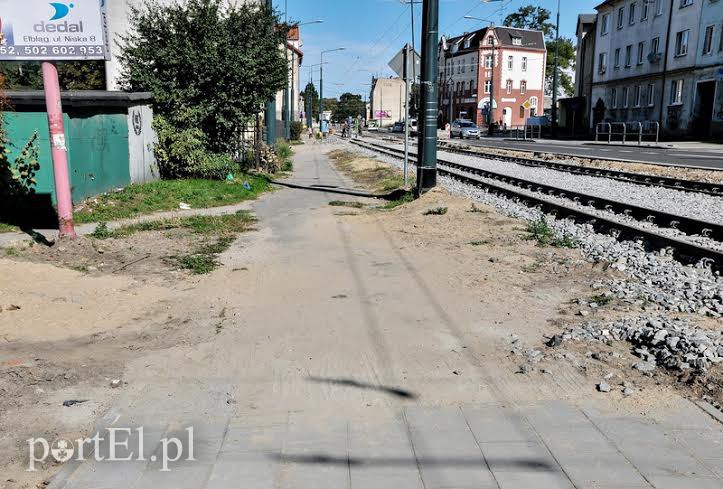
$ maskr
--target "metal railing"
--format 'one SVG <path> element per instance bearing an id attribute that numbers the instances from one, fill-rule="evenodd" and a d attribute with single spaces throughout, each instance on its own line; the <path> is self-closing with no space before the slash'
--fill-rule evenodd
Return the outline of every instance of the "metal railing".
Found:
<path id="1" fill-rule="evenodd" d="M 634 122 L 604 122 L 596 124 L 596 129 L 595 142 L 606 142 L 600 138 L 607 139 L 607 143 L 620 142 L 624 145 L 629 142 L 629 137 L 635 137 L 632 141 L 636 142 L 639 146 L 643 144 L 644 138 L 649 137 L 651 142 L 659 143 L 660 124 L 656 121 L 638 121 Z"/>
<path id="2" fill-rule="evenodd" d="M 542 130 L 543 126 L 539 124 L 526 124 L 524 125 L 514 126 L 509 128 L 510 132 L 514 132 L 514 138 L 520 140 L 535 139 L 535 137 L 542 138 Z"/>

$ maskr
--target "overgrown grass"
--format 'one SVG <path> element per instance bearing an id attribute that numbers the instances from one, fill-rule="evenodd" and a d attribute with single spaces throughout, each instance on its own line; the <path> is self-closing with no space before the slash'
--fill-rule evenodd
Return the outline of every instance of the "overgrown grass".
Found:
<path id="1" fill-rule="evenodd" d="M 0 223 L 0 233 L 16 232 L 20 229 L 15 226 L 3 223 Z"/>
<path id="2" fill-rule="evenodd" d="M 282 172 L 289 172 L 293 171 L 293 159 L 294 151 L 290 144 L 283 140 L 279 140 L 277 143 L 275 148 L 276 154 L 280 160 L 280 168 Z"/>
<path id="3" fill-rule="evenodd" d="M 438 207 L 436 208 L 430 209 L 424 212 L 423 215 L 438 215 L 436 216 L 446 215 L 448 211 L 448 207 Z"/>
<path id="4" fill-rule="evenodd" d="M 351 152 L 340 150 L 336 150 L 329 153 L 330 158 L 338 169 L 351 177 L 354 181 L 363 185 L 376 193 L 388 193 L 403 187 L 404 183 L 403 174 L 396 168 L 380 163 L 375 166 L 363 165 L 360 167 L 354 164 L 356 160 L 371 160 L 368 158 L 363 158 Z M 414 176 L 410 177 L 410 185 L 414 186 Z"/>
<path id="5" fill-rule="evenodd" d="M 525 239 L 537 241 L 538 245 L 543 246 L 549 246 L 565 248 L 576 248 L 577 244 L 572 236 L 566 234 L 560 238 L 555 235 L 554 231 L 544 217 L 540 217 L 540 218 L 529 223 L 526 230 L 527 230 L 528 235 Z"/>
<path id="6" fill-rule="evenodd" d="M 603 306 L 608 305 L 614 301 L 614 296 L 611 294 L 608 295 L 604 294 L 599 294 L 592 296 L 589 301 L 589 302 L 593 302 L 599 304 L 597 305 Z"/>
<path id="7" fill-rule="evenodd" d="M 395 208 L 405 204 L 414 201 L 414 194 L 411 192 L 407 192 L 400 198 L 395 200 L 389 201 L 380 208 L 387 210 L 391 210 Z"/>
<path id="8" fill-rule="evenodd" d="M 105 222 L 163 211 L 177 210 L 181 202 L 189 204 L 193 208 L 204 208 L 228 205 L 255 198 L 269 189 L 268 180 L 260 176 L 250 175 L 239 175 L 234 182 L 195 179 L 181 180 L 166 180 L 142 184 L 130 185 L 121 191 L 105 194 L 85 202 L 83 208 L 75 213 L 75 223 Z M 245 188 L 246 181 L 250 188 Z"/>
<path id="9" fill-rule="evenodd" d="M 220 235 L 234 234 L 247 231 L 256 220 L 254 216 L 247 211 L 239 211 L 234 214 L 228 214 L 216 216 L 190 216 L 150 221 L 124 226 L 114 230 L 109 230 L 106 223 L 100 223 L 90 236 L 97 239 L 120 238 L 146 231 L 160 231 L 174 229 L 187 229 L 196 234 L 209 235 L 215 234 Z"/>
<path id="10" fill-rule="evenodd" d="M 197 275 L 206 274 L 210 273 L 220 266 L 220 262 L 218 260 L 218 256 L 229 248 L 236 237 L 227 235 L 220 238 L 214 243 L 206 244 L 202 246 L 194 253 L 176 258 L 181 268 L 188 270 Z"/>
<path id="11" fill-rule="evenodd" d="M 488 214 L 489 212 L 488 210 L 482 209 L 478 207 L 473 203 L 472 202 L 470 210 L 469 210 L 466 212 L 473 213 Z"/>
<path id="12" fill-rule="evenodd" d="M 367 205 L 361 202 L 345 201 L 335 200 L 328 203 L 330 204 L 327 205 L 338 207 L 364 208 Z"/>

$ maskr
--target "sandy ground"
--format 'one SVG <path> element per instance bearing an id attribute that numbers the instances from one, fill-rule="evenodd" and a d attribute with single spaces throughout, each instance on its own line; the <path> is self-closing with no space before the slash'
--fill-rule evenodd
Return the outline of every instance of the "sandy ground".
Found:
<path id="1" fill-rule="evenodd" d="M 664 379 L 636 377 L 627 370 L 628 356 L 610 362 L 593 360 L 581 352 L 548 356 L 528 374 L 518 374 L 528 348 L 542 348 L 545 337 L 559 332 L 562 326 L 575 321 L 573 299 L 592 295 L 591 284 L 613 273 L 585 262 L 577 250 L 542 248 L 524 238 L 524 225 L 483 206 L 471 213 L 471 202 L 437 191 L 393 211 L 330 207 L 331 194 L 288 189 L 265 196 L 257 203 L 258 229 L 242 236 L 222 257 L 223 267 L 208 276 L 152 279 L 130 272 L 85 274 L 50 264 L 0 258 L 0 413 L 0 488 L 33 488 L 50 478 L 59 468 L 51 465 L 36 473 L 25 472 L 25 440 L 31 436 L 68 437 L 89 433 L 97 420 L 112 408 L 138 417 L 203 418 L 228 409 L 237 415 L 281 419 L 290 412 L 357 412 L 372 407 L 412 404 L 446 406 L 492 402 L 523 403 L 548 399 L 582 403 L 595 399 L 600 409 L 665 417 L 681 398 Z M 313 148 L 298 148 L 303 163 L 296 165 L 303 179 L 349 183 Z M 634 399 L 624 399 L 618 391 L 604 396 L 594 391 L 601 375 L 612 370 L 622 379 L 634 381 L 642 391 Z M 352 379 L 372 385 L 395 386 L 413 394 L 393 402 L 383 391 L 350 389 L 335 385 L 333 379 Z M 445 216 L 424 215 L 425 210 L 447 206 Z M 61 407 L 66 399 L 90 400 L 75 407 Z M 125 382 L 119 389 L 110 388 L 112 378 Z M 614 304 L 598 314 L 616 313 Z"/>

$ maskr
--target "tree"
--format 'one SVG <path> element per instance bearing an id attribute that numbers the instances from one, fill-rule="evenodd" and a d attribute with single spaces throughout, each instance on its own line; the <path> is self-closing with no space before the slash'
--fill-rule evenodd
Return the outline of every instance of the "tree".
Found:
<path id="1" fill-rule="evenodd" d="M 281 25 L 277 15 L 266 7 L 248 4 L 238 7 L 221 0 L 189 0 L 168 5 L 152 0 L 131 8 L 130 18 L 131 33 L 121 40 L 122 89 L 134 91 L 149 91 L 154 94 L 154 111 L 179 131 L 200 131 L 202 143 L 209 152 L 233 154 L 238 146 L 238 136 L 249 120 L 261 111 L 265 103 L 287 84 L 287 62 L 280 48 L 286 40 L 287 28 Z"/>
<path id="2" fill-rule="evenodd" d="M 365 104 L 362 100 L 362 95 L 355 95 L 347 92 L 341 95 L 336 112 L 334 115 L 334 120 L 340 122 L 345 120 L 349 117 L 355 118 L 359 116 L 364 116 L 365 112 Z"/>
<path id="3" fill-rule="evenodd" d="M 58 62 L 57 64 L 60 86 L 62 90 L 101 90 L 105 88 L 105 69 L 103 61 L 72 61 L 70 62 Z M 23 62 L 6 62 L 0 63 L 0 73 L 5 77 L 6 88 L 16 90 L 41 90 L 43 86 L 40 62 L 25 61 Z"/>
<path id="4" fill-rule="evenodd" d="M 529 29 L 542 31 L 547 39 L 554 37 L 555 26 L 552 22 L 548 22 L 551 17 L 551 12 L 543 7 L 528 5 L 519 8 L 517 12 L 512 13 L 507 16 L 504 21 L 505 26 L 523 29 Z"/>
<path id="5" fill-rule="evenodd" d="M 561 93 L 569 97 L 574 95 L 574 82 L 568 71 L 574 70 L 576 66 L 576 50 L 572 40 L 568 38 L 559 37 L 558 74 L 558 87 Z M 547 93 L 552 93 L 553 80 L 555 61 L 555 49 L 558 44 L 557 40 L 551 40 L 546 42 L 548 54 L 546 64 L 546 82 Z"/>
<path id="6" fill-rule="evenodd" d="M 543 7 L 528 5 L 519 9 L 505 18 L 504 25 L 509 27 L 529 29 L 542 31 L 546 39 L 547 59 L 545 78 L 546 92 L 551 94 L 553 84 L 556 46 L 558 42 L 555 38 L 555 24 L 548 22 L 551 17 L 551 12 Z M 563 70 L 575 70 L 576 49 L 571 39 L 560 37 L 559 42 L 558 67 L 558 81 L 561 92 L 567 96 L 572 96 L 574 92 L 574 85 L 572 77 Z"/>
<path id="7" fill-rule="evenodd" d="M 319 94 L 315 86 L 310 82 L 309 82 L 301 93 L 303 100 L 307 103 L 306 101 L 310 100 L 312 117 L 314 120 L 318 120 L 319 110 Z M 310 99 L 307 98 L 307 94 L 310 95 Z M 306 107 L 307 112 L 310 108 Z"/>

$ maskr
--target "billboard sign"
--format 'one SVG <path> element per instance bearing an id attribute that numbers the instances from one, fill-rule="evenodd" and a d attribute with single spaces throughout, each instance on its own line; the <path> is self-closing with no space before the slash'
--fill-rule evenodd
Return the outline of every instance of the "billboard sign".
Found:
<path id="1" fill-rule="evenodd" d="M 391 119 L 392 117 L 391 112 L 386 110 L 381 110 L 383 111 L 375 111 L 375 119 Z"/>
<path id="2" fill-rule="evenodd" d="M 105 39 L 104 16 L 104 4 L 106 0 L 64 0 L 60 1 L 38 0 L 0 0 L 0 60 L 78 60 L 107 59 L 108 49 Z"/>

